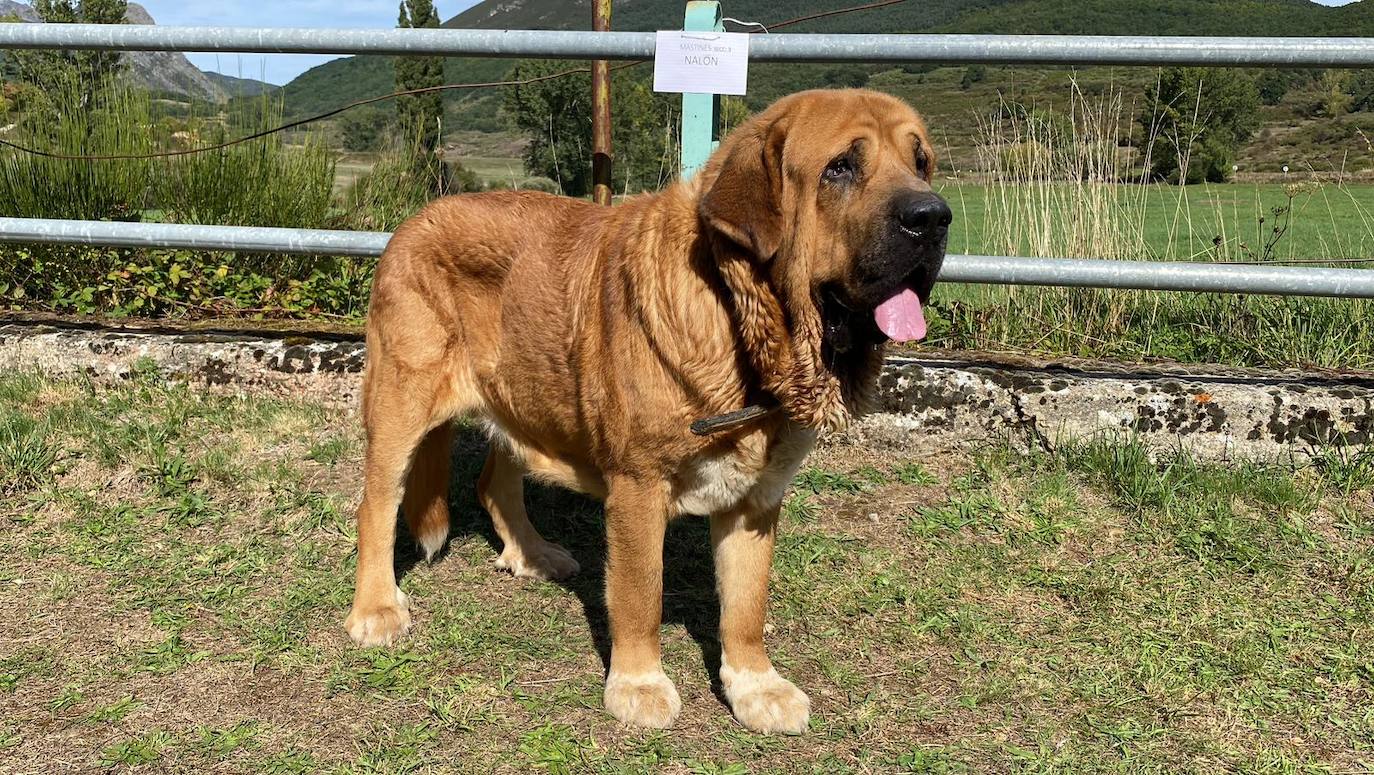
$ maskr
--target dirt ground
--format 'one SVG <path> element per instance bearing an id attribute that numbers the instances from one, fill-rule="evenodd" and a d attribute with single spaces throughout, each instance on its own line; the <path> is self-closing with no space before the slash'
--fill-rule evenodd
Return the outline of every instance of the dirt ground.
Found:
<path id="1" fill-rule="evenodd" d="M 1183 458 L 1153 459 L 1126 438 L 1026 454 L 998 444 L 940 459 L 896 459 L 859 448 L 826 448 L 813 455 L 788 497 L 774 575 L 768 639 L 779 670 L 812 695 L 812 728 L 802 737 L 756 736 L 734 723 L 716 685 L 715 597 L 705 522 L 687 518 L 672 524 L 666 551 L 665 667 L 682 694 L 684 711 L 674 731 L 624 730 L 601 709 L 600 690 L 607 650 L 600 505 L 559 491 L 530 488 L 530 512 L 545 535 L 571 548 L 584 572 L 562 585 L 516 580 L 492 567 L 496 539 L 472 495 L 485 441 L 466 430 L 454 450 L 453 539 L 436 563 L 422 563 L 403 536 L 397 558 L 417 626 L 394 648 L 358 650 L 340 627 L 352 594 L 353 508 L 359 495 L 360 430 L 348 413 L 304 401 L 205 394 L 147 374 L 115 387 L 17 374 L 0 378 L 0 767 L 5 772 L 610 772 L 1368 772 L 1374 765 L 1374 457 L 1332 453 L 1308 470 L 1205 465 Z"/>

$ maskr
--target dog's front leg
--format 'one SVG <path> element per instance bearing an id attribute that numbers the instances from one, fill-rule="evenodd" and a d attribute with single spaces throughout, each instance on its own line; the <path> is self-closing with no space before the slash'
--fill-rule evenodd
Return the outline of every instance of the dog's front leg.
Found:
<path id="1" fill-rule="evenodd" d="M 663 480 L 622 478 L 609 481 L 606 509 L 607 543 L 606 596 L 612 644 L 611 663 L 603 697 L 607 710 L 624 723 L 655 728 L 671 728 L 682 704 L 672 681 L 663 672 L 660 657 L 660 631 L 662 607 L 663 547 L 668 511 L 667 485 Z"/>
<path id="2" fill-rule="evenodd" d="M 721 611 L 720 620 L 720 639 L 722 650 L 720 677 L 725 694 L 737 719 L 753 731 L 799 734 L 807 728 L 809 717 L 809 698 L 791 682 L 781 677 L 772 666 L 763 642 L 769 571 L 771 564 L 779 507 L 775 505 L 762 511 L 745 506 L 739 510 L 711 517 L 711 530 Z"/>

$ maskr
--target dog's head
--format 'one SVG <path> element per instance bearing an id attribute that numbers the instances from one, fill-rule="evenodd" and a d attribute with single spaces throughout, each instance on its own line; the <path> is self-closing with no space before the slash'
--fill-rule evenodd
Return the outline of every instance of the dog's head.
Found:
<path id="1" fill-rule="evenodd" d="M 849 413 L 863 410 L 881 359 L 881 346 L 889 340 L 906 341 L 923 338 L 926 327 L 923 310 L 943 260 L 952 211 L 930 187 L 936 159 L 924 122 L 907 104 L 890 96 L 866 90 L 819 90 L 786 97 L 733 131 L 703 174 L 699 212 L 735 301 L 745 341 L 766 385 L 797 420 L 818 426 L 841 424 Z"/>

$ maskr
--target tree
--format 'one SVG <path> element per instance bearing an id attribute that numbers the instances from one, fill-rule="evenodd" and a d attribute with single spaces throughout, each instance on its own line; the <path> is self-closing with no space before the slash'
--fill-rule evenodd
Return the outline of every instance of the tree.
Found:
<path id="1" fill-rule="evenodd" d="M 1278 105 L 1292 88 L 1294 84 L 1306 77 L 1311 77 L 1301 71 L 1270 68 L 1261 72 L 1256 81 L 1257 91 L 1262 104 L 1269 106 Z"/>
<path id="2" fill-rule="evenodd" d="M 506 87 L 504 108 L 514 124 L 528 139 L 524 154 L 524 162 L 527 173 L 548 177 L 559 182 L 564 193 L 573 196 L 584 196 L 590 191 L 591 160 L 591 99 L 590 78 L 582 73 L 520 86 Z M 519 62 L 511 71 L 511 80 L 522 80 L 555 73 L 570 68 L 564 63 L 544 59 Z"/>
<path id="3" fill-rule="evenodd" d="M 960 85 L 962 90 L 967 91 L 971 89 L 974 84 L 984 81 L 987 74 L 986 67 L 982 65 L 975 65 L 966 68 Z"/>
<path id="4" fill-rule="evenodd" d="M 375 151 L 382 147 L 389 119 L 385 111 L 371 106 L 357 108 L 343 115 L 339 121 L 339 129 L 344 150 L 356 152 Z"/>
<path id="5" fill-rule="evenodd" d="M 124 60 L 121 52 L 61 49 L 19 52 L 13 54 L 20 79 L 44 89 L 78 88 L 83 96 L 82 106 L 89 105 L 91 96 L 104 88 L 123 68 Z M 33 8 L 45 23 L 119 24 L 125 22 L 128 0 L 35 0 Z"/>
<path id="6" fill-rule="evenodd" d="M 107 79 L 121 71 L 126 61 L 120 52 L 108 51 L 83 51 L 76 53 L 78 75 L 94 88 L 105 85 Z M 126 20 L 128 0 L 78 0 L 76 11 L 83 22 L 93 24 L 122 24 Z M 59 0 L 41 0 L 50 3 L 58 2 Z M 69 5 L 72 0 L 60 0 Z"/>
<path id="7" fill-rule="evenodd" d="M 1352 104 L 1352 97 L 1348 90 L 1350 77 L 1348 73 L 1336 70 L 1325 70 L 1318 82 L 1320 114 L 1325 117 L 1332 118 L 1338 117 L 1348 112 Z"/>
<path id="8" fill-rule="evenodd" d="M 1353 112 L 1374 112 L 1374 70 L 1362 70 L 1350 78 L 1349 85 L 1349 92 L 1351 99 L 1349 108 Z"/>
<path id="9" fill-rule="evenodd" d="M 524 161 L 527 173 L 558 181 L 564 193 L 574 196 L 587 196 L 591 187 L 591 91 L 589 74 L 579 73 L 521 86 L 506 87 L 503 109 L 507 117 L 527 139 Z M 680 102 L 671 95 L 653 93 L 645 76 L 627 74 L 614 74 L 612 83 L 614 168 L 615 188 L 628 193 L 657 188 L 676 173 L 678 150 L 677 128 L 680 123 Z M 569 70 L 568 63 L 543 60 L 518 62 L 509 75 L 510 80 L 522 80 Z"/>
<path id="10" fill-rule="evenodd" d="M 5 50 L 0 50 L 0 83 L 11 81 L 18 80 L 20 74 L 17 60 L 12 57 L 8 57 Z M 15 14 L 8 14 L 4 15 L 0 15 L 0 23 L 22 23 L 22 20 Z"/>
<path id="11" fill-rule="evenodd" d="M 435 153 L 439 145 L 443 106 L 441 92 L 435 91 L 397 98 L 396 109 L 403 142 L 416 144 L 418 163 L 425 165 L 436 162 Z M 443 84 L 443 57 L 426 57 L 396 57 L 395 62 L 395 83 L 398 91 L 432 88 Z M 402 28 L 439 28 L 439 19 L 431 0 L 400 0 L 398 26 Z"/>
<path id="12" fill-rule="evenodd" d="M 1203 68 L 1166 68 L 1161 72 L 1157 83 L 1146 88 L 1147 113 L 1140 118 L 1149 146 L 1152 177 L 1183 183 L 1222 182 L 1229 176 L 1237 150 L 1258 128 L 1258 95 L 1254 81 L 1233 70 Z"/>

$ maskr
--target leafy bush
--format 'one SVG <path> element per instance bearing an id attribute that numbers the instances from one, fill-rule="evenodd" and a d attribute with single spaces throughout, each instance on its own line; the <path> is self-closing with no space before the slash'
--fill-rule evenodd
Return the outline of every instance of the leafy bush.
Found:
<path id="1" fill-rule="evenodd" d="M 341 144 L 345 150 L 355 152 L 375 151 L 382 147 L 385 138 L 393 122 L 393 117 L 387 111 L 371 106 L 366 106 L 361 108 L 356 108 L 344 114 L 339 120 L 338 125 Z"/>
<path id="2" fill-rule="evenodd" d="M 1258 126 L 1258 93 L 1255 83 L 1245 74 L 1231 70 L 1212 68 L 1165 68 L 1157 81 L 1146 89 L 1147 113 L 1139 119 L 1153 147 L 1151 170 L 1156 179 L 1193 183 L 1225 181 L 1230 175 L 1237 148 L 1251 137 Z"/>
<path id="3" fill-rule="evenodd" d="M 283 134 L 216 152 L 195 154 L 161 164 L 151 203 L 166 219 L 174 222 L 292 227 L 319 227 L 330 211 L 334 173 L 333 155 L 317 136 L 307 134 L 297 146 L 287 146 Z M 215 144 L 229 134 L 223 126 L 211 125 L 210 131 L 202 134 L 202 143 Z"/>
<path id="4" fill-rule="evenodd" d="M 219 151 L 167 158 L 66 159 L 15 152 L 0 154 L 0 216 L 137 221 L 150 214 L 172 221 L 240 225 L 318 226 L 328 213 L 334 172 L 332 154 L 315 135 L 306 134 L 293 146 L 280 134 Z M 280 124 L 280 104 L 266 99 L 253 106 L 246 103 L 232 115 L 170 120 L 155 114 L 151 94 L 119 85 L 99 93 L 89 106 L 82 106 L 87 97 L 74 88 L 49 95 L 56 120 L 29 112 L 19 126 L 13 142 L 50 153 L 71 156 L 133 156 L 219 143 L 228 138 Z"/>
<path id="5" fill-rule="evenodd" d="M 393 229 L 429 202 L 437 185 L 428 176 L 432 169 L 418 166 L 414 162 L 414 156 L 408 151 L 394 149 L 380 156 L 370 171 L 358 178 L 344 194 L 344 213 L 339 220 L 338 227 L 365 230 L 388 231 Z"/>
<path id="6" fill-rule="evenodd" d="M 536 176 L 520 181 L 519 188 L 523 190 L 531 190 L 554 194 L 560 193 L 556 181 L 543 177 Z"/>

